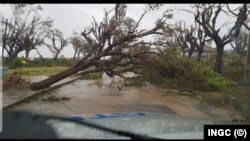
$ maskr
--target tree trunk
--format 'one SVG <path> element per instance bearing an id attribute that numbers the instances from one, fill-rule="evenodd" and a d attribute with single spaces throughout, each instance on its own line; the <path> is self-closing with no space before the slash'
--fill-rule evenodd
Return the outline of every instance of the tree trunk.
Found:
<path id="1" fill-rule="evenodd" d="M 17 54 L 9 54 L 8 63 L 10 68 L 14 67 L 13 66 L 14 61 L 17 56 Z"/>
<path id="2" fill-rule="evenodd" d="M 37 91 L 43 89 L 44 89 L 57 82 L 63 79 L 76 73 L 81 70 L 89 68 L 92 65 L 89 63 L 84 63 L 86 64 L 76 67 L 72 67 L 65 70 L 61 72 L 46 79 L 39 82 L 31 83 L 30 86 L 31 90 Z"/>
<path id="3" fill-rule="evenodd" d="M 4 58 L 4 47 L 2 47 L 2 58 Z"/>
<path id="4" fill-rule="evenodd" d="M 188 57 L 191 58 L 192 54 L 189 50 L 188 55 Z"/>
<path id="5" fill-rule="evenodd" d="M 76 59 L 76 55 L 77 51 L 75 51 L 73 58 L 74 61 Z"/>
<path id="6" fill-rule="evenodd" d="M 201 56 L 203 52 L 204 51 L 199 51 L 198 49 L 198 58 L 196 58 L 200 61 L 201 60 Z"/>
<path id="7" fill-rule="evenodd" d="M 54 58 L 54 62 L 56 62 L 58 57 L 59 53 L 57 53 Z"/>
<path id="8" fill-rule="evenodd" d="M 79 60 L 80 56 L 80 52 L 77 53 L 77 57 Z"/>
<path id="9" fill-rule="evenodd" d="M 186 52 L 185 51 L 181 52 L 184 54 L 182 54 L 184 58 L 186 54 Z"/>
<path id="10" fill-rule="evenodd" d="M 9 63 L 8 67 L 11 69 L 17 68 L 14 66 L 14 59 L 16 58 L 9 58 L 9 59 L 8 63 L 9 61 L 8 65 Z"/>
<path id="11" fill-rule="evenodd" d="M 188 52 L 188 57 L 192 57 L 193 51 L 194 53 L 194 48 L 190 48 L 190 50 Z"/>
<path id="12" fill-rule="evenodd" d="M 214 68 L 214 71 L 221 74 L 222 72 L 223 58 L 224 46 L 222 45 L 218 46 L 217 47 L 217 51 L 216 60 Z"/>
<path id="13" fill-rule="evenodd" d="M 8 23 L 8 19 L 6 19 L 5 25 L 4 34 L 1 36 L 3 36 L 2 39 L 2 48 L 3 46 L 2 51 L 2 59 L 4 56 L 4 51 L 6 48 L 6 38 L 7 40 L 6 36 Z M 6 49 L 6 51 L 7 51 L 7 50 Z"/>
<path id="14" fill-rule="evenodd" d="M 11 68 L 14 62 L 15 57 L 11 56 L 9 56 L 8 61 L 8 62 L 10 66 Z"/>
<path id="15" fill-rule="evenodd" d="M 40 59 L 43 60 L 44 60 L 43 56 L 42 56 L 38 50 L 38 49 L 35 48 L 35 50 L 36 50 L 38 54 Z"/>
<path id="16" fill-rule="evenodd" d="M 28 60 L 30 50 L 25 50 L 25 59 Z"/>

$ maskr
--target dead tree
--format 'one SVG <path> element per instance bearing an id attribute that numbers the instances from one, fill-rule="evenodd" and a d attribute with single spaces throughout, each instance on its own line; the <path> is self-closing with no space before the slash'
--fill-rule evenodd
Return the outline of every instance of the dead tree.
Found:
<path id="1" fill-rule="evenodd" d="M 75 61 L 76 57 L 79 59 L 81 47 L 83 46 L 83 41 L 81 37 L 79 36 L 75 36 L 70 38 L 70 42 L 72 45 L 74 50 L 74 54 L 73 58 Z"/>
<path id="2" fill-rule="evenodd" d="M 12 5 L 12 14 L 11 18 L 2 18 L 2 22 L 1 22 L 3 26 L 2 42 L 3 46 L 2 53 L 3 56 L 4 51 L 6 51 L 8 56 L 9 62 L 12 62 L 22 50 L 26 52 L 26 57 L 27 59 L 30 51 L 30 50 L 34 49 L 42 44 L 47 34 L 48 29 L 52 26 L 52 21 L 48 19 L 49 20 L 42 20 L 38 15 L 33 12 L 39 9 L 41 10 L 41 6 L 36 9 L 32 8 L 26 9 L 28 6 L 24 4 L 16 4 Z"/>
<path id="3" fill-rule="evenodd" d="M 202 55 L 204 52 L 204 48 L 207 43 L 210 44 L 211 44 L 211 40 L 213 39 L 209 38 L 206 37 L 208 37 L 207 35 L 203 30 L 199 24 L 199 26 L 197 31 L 197 35 L 198 41 L 197 46 L 196 46 L 198 54 L 198 60 L 200 60 Z"/>
<path id="4" fill-rule="evenodd" d="M 82 32 L 82 36 L 84 37 L 87 42 L 86 45 L 91 50 L 82 58 L 76 62 L 76 64 L 69 68 L 42 81 L 30 84 L 30 88 L 33 90 L 38 90 L 46 88 L 55 83 L 61 80 L 78 72 L 78 71 L 82 71 L 82 74 L 85 74 L 98 71 L 102 71 L 111 77 L 115 75 L 120 75 L 122 72 L 132 70 L 147 60 L 147 54 L 153 53 L 152 51 L 144 50 L 137 51 L 133 52 L 128 52 L 128 48 L 135 48 L 142 44 L 147 44 L 142 38 L 149 35 L 158 34 L 163 34 L 162 29 L 160 24 L 156 24 L 156 26 L 149 30 L 139 30 L 138 28 L 139 24 L 146 13 L 145 11 L 133 27 L 127 27 L 128 30 L 124 30 L 124 21 L 126 18 L 126 5 L 120 4 L 116 4 L 114 11 L 114 15 L 110 16 L 112 11 L 105 11 L 105 16 L 102 22 L 98 23 L 94 20 L 91 28 L 86 29 Z M 152 43 L 147 43 L 149 44 L 154 44 Z"/>
<path id="5" fill-rule="evenodd" d="M 204 52 L 204 48 L 206 43 L 210 41 L 211 41 L 211 37 L 210 40 L 207 35 L 203 30 L 199 24 L 198 29 L 196 26 L 192 31 L 192 27 L 191 30 L 191 34 L 187 34 L 188 38 L 187 36 L 187 42 L 189 42 L 192 47 L 193 45 L 194 50 L 197 51 L 197 56 L 199 61 L 201 58 L 201 56 Z"/>
<path id="6" fill-rule="evenodd" d="M 54 55 L 54 59 L 52 60 L 57 61 L 58 56 L 61 52 L 66 45 L 67 47 L 68 42 L 67 39 L 66 39 L 63 37 L 63 33 L 56 29 L 53 29 L 55 30 L 51 30 L 49 33 L 49 36 L 48 37 L 51 42 L 51 44 L 45 43 L 44 43 L 49 49 L 53 54 Z"/>
<path id="7" fill-rule="evenodd" d="M 183 45 L 183 49 L 188 53 L 188 57 L 191 57 L 193 53 L 194 52 L 197 45 L 197 40 L 194 36 L 195 28 L 193 28 L 192 25 L 190 30 L 186 29 L 184 29 L 185 31 L 184 30 L 184 35 L 180 36 L 180 41 L 181 41 Z"/>
<path id="8" fill-rule="evenodd" d="M 81 35 L 78 35 L 78 33 L 74 33 L 74 37 L 73 35 L 70 39 L 70 43 L 73 45 L 74 53 L 73 59 L 75 60 L 77 57 L 79 60 L 81 54 L 82 55 L 84 56 L 88 54 L 91 50 L 87 44 L 86 42 Z"/>
<path id="9" fill-rule="evenodd" d="M 248 40 L 248 35 L 249 37 L 248 33 L 244 32 L 240 33 L 239 37 L 235 40 L 231 42 L 230 43 L 231 47 L 233 48 L 234 52 L 240 55 L 241 56 L 245 56 L 247 52 Z"/>
<path id="10" fill-rule="evenodd" d="M 231 42 L 231 40 L 232 40 L 238 37 L 240 30 L 243 25 L 245 25 L 245 21 L 247 20 L 248 14 L 248 8 L 247 4 L 243 4 L 239 9 L 238 14 L 233 15 L 237 17 L 235 22 L 233 26 L 230 28 L 230 32 L 226 35 L 222 36 L 219 35 L 220 28 L 217 28 L 216 25 L 218 15 L 224 11 L 223 8 L 226 6 L 221 4 L 216 5 L 208 4 L 204 5 L 202 4 L 198 4 L 194 6 L 196 7 L 195 21 L 203 28 L 203 29 L 206 35 L 210 37 L 215 43 L 217 52 L 215 66 L 214 65 L 214 70 L 219 73 L 223 72 L 222 71 L 223 58 L 224 46 Z"/>
<path id="11" fill-rule="evenodd" d="M 186 53 L 189 53 L 190 48 L 187 42 L 186 41 L 186 37 L 185 39 L 186 35 L 185 32 L 186 26 L 185 28 L 185 24 L 184 22 L 184 26 L 183 28 L 181 23 L 179 24 L 175 24 L 174 27 L 171 28 L 175 30 L 174 31 L 172 34 L 173 38 L 172 38 L 167 42 L 169 42 L 169 46 L 175 47 L 180 49 L 180 50 L 183 55 L 184 57 Z"/>
<path id="12" fill-rule="evenodd" d="M 191 57 L 194 52 L 197 51 L 198 59 L 200 59 L 202 54 L 203 54 L 204 47 L 206 42 L 210 41 L 212 39 L 208 39 L 207 36 L 202 29 L 200 25 L 199 24 L 198 29 L 196 23 L 195 26 L 191 26 L 190 29 L 184 25 L 184 28 L 183 28 L 180 23 L 180 26 L 175 27 L 175 30 L 178 31 L 178 32 L 175 38 L 177 39 L 176 42 L 179 42 L 181 50 L 182 50 L 183 54 L 184 54 L 188 53 L 188 57 Z"/>

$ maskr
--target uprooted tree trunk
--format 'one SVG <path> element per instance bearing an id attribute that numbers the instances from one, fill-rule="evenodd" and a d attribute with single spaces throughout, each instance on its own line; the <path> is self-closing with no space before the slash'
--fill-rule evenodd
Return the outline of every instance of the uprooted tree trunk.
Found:
<path id="1" fill-rule="evenodd" d="M 77 67 L 72 67 L 61 72 L 57 74 L 52 76 L 48 79 L 46 79 L 40 82 L 34 83 L 31 84 L 30 87 L 32 90 L 37 90 L 44 89 L 53 84 L 59 81 L 60 80 L 61 80 L 76 73 L 81 70 L 86 69 L 91 65 L 89 64 L 87 62 L 81 66 Z"/>
<path id="2" fill-rule="evenodd" d="M 155 44 L 151 42 L 145 42 L 142 38 L 146 36 L 156 34 L 163 35 L 161 23 L 156 24 L 156 26 L 150 30 L 147 31 L 143 30 L 138 30 L 138 26 L 143 17 L 146 13 L 142 14 L 138 22 L 132 21 L 131 20 L 127 21 L 128 17 L 125 17 L 126 11 L 126 5 L 117 4 L 115 8 L 115 14 L 109 19 L 110 12 L 105 11 L 105 16 L 104 21 L 99 24 L 94 20 L 92 28 L 81 33 L 87 42 L 86 47 L 90 48 L 90 52 L 89 52 L 73 66 L 59 73 L 39 82 L 31 83 L 29 87 L 33 90 L 40 90 L 46 88 L 55 83 L 82 70 L 82 74 L 101 71 L 106 73 L 107 75 L 111 77 L 115 75 L 119 75 L 126 70 L 126 71 L 131 70 L 140 66 L 145 59 L 147 59 L 147 54 L 155 53 L 147 47 Z"/>

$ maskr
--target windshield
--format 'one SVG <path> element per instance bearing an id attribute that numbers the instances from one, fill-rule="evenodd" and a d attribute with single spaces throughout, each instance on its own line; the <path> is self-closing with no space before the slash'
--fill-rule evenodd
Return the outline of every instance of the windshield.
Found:
<path id="1" fill-rule="evenodd" d="M 69 4 L 0 4 L 1 24 L 1 61 L 2 107 L 4 112 L 27 111 L 34 113 L 62 116 L 79 121 L 87 121 L 113 129 L 155 137 L 168 138 L 181 138 L 198 139 L 203 138 L 203 125 L 215 123 L 223 124 L 236 119 L 246 119 L 250 117 L 250 74 L 249 70 L 250 66 L 249 5 L 245 4 Z M 51 120 L 45 123 L 52 126 L 56 134 L 62 138 L 92 138 L 96 139 L 123 138 L 91 127 L 85 127 L 69 121 L 55 121 Z"/>

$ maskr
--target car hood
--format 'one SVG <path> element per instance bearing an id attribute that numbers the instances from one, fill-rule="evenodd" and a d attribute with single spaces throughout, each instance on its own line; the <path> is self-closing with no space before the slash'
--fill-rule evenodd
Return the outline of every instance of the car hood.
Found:
<path id="1" fill-rule="evenodd" d="M 96 124 L 111 128 L 113 129 L 127 131 L 135 133 L 147 135 L 153 137 L 161 138 L 166 139 L 203 139 L 203 126 L 206 124 L 210 124 L 215 122 L 217 120 L 210 119 L 206 119 L 187 117 L 180 116 L 171 114 L 142 112 L 135 113 L 118 113 L 106 114 L 84 115 L 73 115 L 69 117 L 78 120 L 84 120 Z M 56 133 L 60 138 L 93 139 L 127 139 L 124 137 L 120 136 L 103 131 L 98 129 L 87 127 L 73 123 L 60 121 L 51 120 L 47 122 L 52 126 Z"/>

